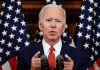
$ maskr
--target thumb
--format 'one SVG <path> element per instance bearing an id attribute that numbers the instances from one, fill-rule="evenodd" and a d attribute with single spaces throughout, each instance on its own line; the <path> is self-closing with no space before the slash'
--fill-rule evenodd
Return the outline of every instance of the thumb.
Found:
<path id="1" fill-rule="evenodd" d="M 37 58 L 39 57 L 40 53 L 40 51 L 36 52 L 38 53 L 35 53 L 34 57 Z"/>
<path id="2" fill-rule="evenodd" d="M 68 61 L 72 61 L 71 57 L 69 57 L 66 53 L 65 55 L 65 59 Z"/>

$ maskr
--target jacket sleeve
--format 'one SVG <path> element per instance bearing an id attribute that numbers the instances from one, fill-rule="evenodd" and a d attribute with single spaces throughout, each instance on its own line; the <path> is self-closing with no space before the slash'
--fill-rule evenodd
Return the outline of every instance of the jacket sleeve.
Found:
<path id="1" fill-rule="evenodd" d="M 25 61 L 25 55 L 24 55 L 20 52 L 19 51 L 17 58 L 18 59 L 17 70 L 30 70 L 29 64 L 28 66 L 26 59 Z"/>
<path id="2" fill-rule="evenodd" d="M 88 54 L 87 55 L 85 51 L 82 51 L 80 58 L 79 67 L 78 65 L 78 70 L 87 70 L 87 68 L 88 68 L 90 64 L 90 60 Z"/>

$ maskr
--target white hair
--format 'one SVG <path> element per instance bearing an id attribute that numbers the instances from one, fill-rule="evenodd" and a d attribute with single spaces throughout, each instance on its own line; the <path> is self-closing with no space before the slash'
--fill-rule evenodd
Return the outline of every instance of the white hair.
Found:
<path id="1" fill-rule="evenodd" d="M 40 12 L 39 13 L 39 21 L 42 20 L 44 12 L 45 9 L 51 7 L 58 8 L 62 10 L 64 14 L 63 16 L 64 22 L 65 24 L 66 22 L 66 13 L 64 7 L 63 9 L 61 5 L 49 4 L 47 5 L 46 5 L 43 7 L 42 8 Z"/>

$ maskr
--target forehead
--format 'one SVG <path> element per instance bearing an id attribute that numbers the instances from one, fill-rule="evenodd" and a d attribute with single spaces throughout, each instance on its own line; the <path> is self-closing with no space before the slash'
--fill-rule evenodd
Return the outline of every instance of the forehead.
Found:
<path id="1" fill-rule="evenodd" d="M 43 12 L 44 16 L 59 16 L 60 17 L 64 15 L 64 12 L 61 8 L 57 7 L 49 7 L 45 8 Z"/>

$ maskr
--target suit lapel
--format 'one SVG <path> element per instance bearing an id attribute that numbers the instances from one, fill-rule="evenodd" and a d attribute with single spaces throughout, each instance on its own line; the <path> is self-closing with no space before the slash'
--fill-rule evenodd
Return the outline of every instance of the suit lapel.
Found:
<path id="1" fill-rule="evenodd" d="M 67 46 L 63 41 L 62 44 L 62 48 L 60 54 L 61 55 L 65 58 L 65 54 L 68 54 L 69 48 L 68 44 Z"/>
<path id="2" fill-rule="evenodd" d="M 37 50 L 39 50 L 42 56 L 44 53 L 43 46 L 42 45 L 42 41 L 38 43 L 37 46 L 38 47 Z"/>

